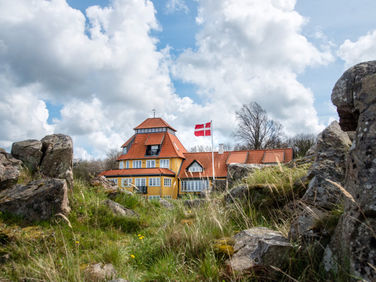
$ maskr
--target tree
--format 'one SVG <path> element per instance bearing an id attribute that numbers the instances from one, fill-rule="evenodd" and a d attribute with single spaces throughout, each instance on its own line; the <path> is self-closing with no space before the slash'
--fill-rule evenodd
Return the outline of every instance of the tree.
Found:
<path id="1" fill-rule="evenodd" d="M 295 152 L 297 157 L 301 157 L 305 156 L 307 152 L 316 142 L 316 136 L 313 134 L 299 134 L 289 139 L 288 138 L 287 142 L 289 146 L 293 148 Z"/>
<path id="2" fill-rule="evenodd" d="M 251 102 L 250 104 L 244 104 L 240 110 L 236 112 L 236 116 L 239 123 L 237 131 L 235 132 L 235 136 L 239 138 L 241 142 L 242 142 L 246 145 L 248 149 L 256 149 L 275 148 L 281 146 L 282 142 L 282 126 L 280 123 L 269 118 L 266 112 L 259 104 L 255 102 Z"/>
<path id="3" fill-rule="evenodd" d="M 120 156 L 122 152 L 116 149 L 112 149 L 108 151 L 106 155 L 106 159 L 104 161 L 104 166 L 105 170 L 118 169 L 118 164 L 117 160 L 119 156 Z"/>

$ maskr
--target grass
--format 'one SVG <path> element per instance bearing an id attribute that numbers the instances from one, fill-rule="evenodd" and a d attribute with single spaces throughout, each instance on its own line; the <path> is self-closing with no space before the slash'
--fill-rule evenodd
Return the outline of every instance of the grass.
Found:
<path id="1" fill-rule="evenodd" d="M 132 281 L 238 281 L 261 280 L 253 274 L 243 276 L 231 275 L 226 270 L 225 261 L 233 253 L 231 236 L 244 229 L 256 226 L 264 226 L 278 230 L 287 235 L 289 226 L 287 218 L 280 215 L 284 204 L 300 195 L 303 186 L 297 180 L 306 173 L 307 167 L 289 168 L 280 166 L 267 168 L 256 172 L 246 179 L 246 184 L 252 187 L 264 185 L 263 197 L 270 198 L 252 203 L 237 202 L 231 205 L 224 205 L 222 199 L 223 195 L 215 195 L 204 205 L 194 208 L 185 207 L 182 200 L 176 200 L 172 209 L 167 209 L 161 206 L 158 201 L 146 201 L 138 195 L 132 196 L 120 193 L 112 199 L 117 202 L 136 211 L 140 216 L 136 218 L 123 218 L 114 215 L 101 203 L 109 197 L 100 188 L 89 186 L 86 181 L 75 179 L 74 188 L 69 195 L 70 204 L 72 211 L 66 218 L 58 216 L 49 221 L 27 224 L 22 219 L 0 214 L 0 278 L 15 280 L 66 281 L 84 281 L 86 266 L 96 263 L 112 263 L 117 272 L 117 276 Z M 288 267 L 279 272 L 277 278 L 282 281 L 289 281 L 293 278 L 302 281 L 313 281 L 323 279 L 317 248 L 313 246 L 303 249 L 296 245 Z M 334 221 L 339 215 L 334 212 L 330 220 Z"/>

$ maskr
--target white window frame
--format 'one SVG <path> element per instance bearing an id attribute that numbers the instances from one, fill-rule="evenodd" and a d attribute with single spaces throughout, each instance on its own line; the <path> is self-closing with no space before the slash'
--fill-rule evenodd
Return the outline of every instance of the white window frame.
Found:
<path id="1" fill-rule="evenodd" d="M 140 160 L 133 160 L 133 168 L 142 168 L 142 161 Z"/>
<path id="2" fill-rule="evenodd" d="M 164 187 L 171 187 L 172 183 L 172 179 L 170 178 L 164 178 Z"/>
<path id="3" fill-rule="evenodd" d="M 184 180 L 182 183 L 182 192 L 198 192 L 204 190 L 208 188 L 208 180 Z"/>
<path id="4" fill-rule="evenodd" d="M 135 178 L 135 184 L 137 187 L 142 186 L 146 186 L 146 178 Z"/>
<path id="5" fill-rule="evenodd" d="M 113 182 L 114 184 L 118 185 L 118 179 L 116 178 L 108 178 L 108 180 Z"/>
<path id="6" fill-rule="evenodd" d="M 149 177 L 149 186 L 152 187 L 157 187 L 161 186 L 160 183 L 161 185 L 160 181 L 160 177 Z"/>
<path id="7" fill-rule="evenodd" d="M 146 168 L 155 168 L 156 166 L 156 161 L 154 160 L 146 160 Z"/>
<path id="8" fill-rule="evenodd" d="M 148 198 L 150 200 L 157 200 L 158 199 L 159 200 L 161 198 L 160 195 L 149 195 Z"/>
<path id="9" fill-rule="evenodd" d="M 131 187 L 132 183 L 132 178 L 123 178 L 121 182 L 121 186 L 124 187 Z"/>
<path id="10" fill-rule="evenodd" d="M 188 171 L 191 172 L 203 172 L 203 169 L 201 165 L 196 162 L 195 162 L 189 166 Z"/>
<path id="11" fill-rule="evenodd" d="M 122 154 L 127 154 L 127 147 L 123 147 Z"/>
<path id="12" fill-rule="evenodd" d="M 168 159 L 160 159 L 160 168 L 168 168 L 169 170 L 170 166 L 170 160 Z"/>
<path id="13" fill-rule="evenodd" d="M 123 161 L 120 161 L 119 164 L 119 169 L 124 169 L 124 165 Z"/>
<path id="14" fill-rule="evenodd" d="M 127 160 L 125 163 L 125 168 L 127 168 L 127 170 L 130 166 L 130 161 Z"/>
<path id="15" fill-rule="evenodd" d="M 172 196 L 170 195 L 166 195 L 164 196 L 163 197 L 163 198 L 170 199 L 172 199 Z"/>

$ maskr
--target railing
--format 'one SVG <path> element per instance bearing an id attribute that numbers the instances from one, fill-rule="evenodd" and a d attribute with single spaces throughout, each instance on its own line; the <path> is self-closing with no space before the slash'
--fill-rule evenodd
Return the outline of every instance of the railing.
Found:
<path id="1" fill-rule="evenodd" d="M 137 193 L 146 194 L 147 194 L 147 186 L 137 186 Z"/>

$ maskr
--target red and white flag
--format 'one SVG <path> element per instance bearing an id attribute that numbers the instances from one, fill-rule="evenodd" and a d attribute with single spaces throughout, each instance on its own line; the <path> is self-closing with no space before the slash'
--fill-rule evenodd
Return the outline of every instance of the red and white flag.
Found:
<path id="1" fill-rule="evenodd" d="M 195 136 L 211 136 L 211 122 L 207 122 L 209 123 L 201 124 L 196 124 L 195 126 L 195 130 L 194 132 Z"/>

